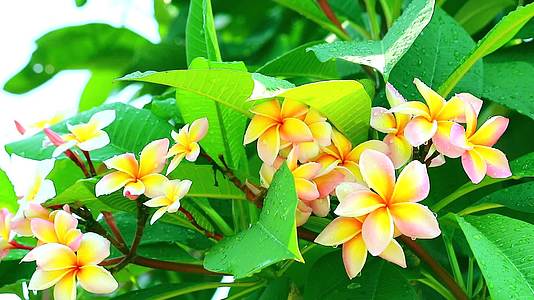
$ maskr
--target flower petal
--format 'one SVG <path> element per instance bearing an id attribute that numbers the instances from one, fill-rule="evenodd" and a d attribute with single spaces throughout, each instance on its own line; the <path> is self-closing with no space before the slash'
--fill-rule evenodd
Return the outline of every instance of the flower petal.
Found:
<path id="1" fill-rule="evenodd" d="M 66 275 L 55 285 L 54 290 L 54 300 L 75 300 L 77 291 L 76 288 L 76 283 L 75 272 L 73 271 Z"/>
<path id="2" fill-rule="evenodd" d="M 437 121 L 429 121 L 422 117 L 416 117 L 409 122 L 406 126 L 404 133 L 405 136 L 412 146 L 417 147 L 423 144 L 429 140 L 433 137 L 437 130 Z"/>
<path id="3" fill-rule="evenodd" d="M 361 235 L 357 235 L 357 236 L 343 244 L 342 250 L 342 254 L 344 266 L 347 274 L 350 279 L 356 278 L 361 271 L 366 261 L 367 255 L 367 249 L 363 239 Z"/>
<path id="4" fill-rule="evenodd" d="M 483 157 L 475 150 L 466 151 L 461 157 L 462 165 L 466 173 L 470 179 L 473 183 L 478 184 L 484 177 L 487 171 L 487 166 Z"/>
<path id="5" fill-rule="evenodd" d="M 324 147 L 329 145 L 331 144 L 332 126 L 327 122 L 316 122 L 308 125 L 312 133 L 314 139 L 318 142 L 320 146 Z"/>
<path id="6" fill-rule="evenodd" d="M 404 136 L 400 136 L 389 134 L 384 137 L 384 144 L 388 145 L 389 151 L 389 156 L 391 159 L 395 168 L 398 169 L 408 162 L 412 156 L 413 148 L 406 138 Z"/>
<path id="7" fill-rule="evenodd" d="M 315 240 L 315 242 L 325 246 L 336 246 L 344 243 L 351 239 L 361 232 L 362 226 L 361 222 L 355 218 L 342 217 L 338 217 L 328 224 L 318 236 Z"/>
<path id="8" fill-rule="evenodd" d="M 160 196 L 151 199 L 145 202 L 144 203 L 145 206 L 154 208 L 171 205 L 171 200 L 164 196 Z"/>
<path id="9" fill-rule="evenodd" d="M 337 170 L 333 170 L 328 173 L 319 177 L 313 179 L 318 189 L 321 198 L 325 197 L 333 192 L 336 187 L 345 180 L 345 175 L 341 172 Z"/>
<path id="10" fill-rule="evenodd" d="M 77 228 L 78 222 L 76 218 L 75 218 L 69 213 L 65 211 L 61 210 L 58 210 L 54 217 L 54 228 L 56 233 L 59 240 L 63 242 L 67 236 L 70 230 L 75 229 Z"/>
<path id="11" fill-rule="evenodd" d="M 169 145 L 169 139 L 164 138 L 152 142 L 145 146 L 141 153 L 140 158 L 140 163 L 138 177 L 139 178 L 149 174 L 161 172 L 164 168 Z"/>
<path id="12" fill-rule="evenodd" d="M 414 79 L 414 83 L 419 92 L 423 97 L 429 108 L 430 114 L 434 117 L 438 115 L 442 109 L 445 104 L 445 100 L 437 93 L 430 88 L 420 80 L 416 78 Z"/>
<path id="13" fill-rule="evenodd" d="M 31 227 L 32 232 L 38 240 L 44 243 L 57 243 L 59 242 L 54 228 L 54 224 L 52 222 L 45 220 L 36 218 L 30 221 Z"/>
<path id="14" fill-rule="evenodd" d="M 95 189 L 96 196 L 107 195 L 112 193 L 118 190 L 130 182 L 134 180 L 131 175 L 120 171 L 117 171 L 106 175 L 96 184 Z"/>
<path id="15" fill-rule="evenodd" d="M 394 239 L 392 239 L 390 243 L 386 249 L 380 254 L 378 255 L 382 258 L 398 265 L 404 268 L 407 268 L 405 256 L 402 248 L 398 242 Z"/>
<path id="16" fill-rule="evenodd" d="M 108 135 L 105 131 L 99 130 L 101 131 L 96 132 L 94 136 L 92 138 L 77 144 L 77 145 L 81 150 L 86 151 L 91 151 L 102 148 L 109 144 L 110 143 L 110 139 Z"/>
<path id="17" fill-rule="evenodd" d="M 418 202 L 424 199 L 428 196 L 430 189 L 430 184 L 426 166 L 418 161 L 412 161 L 403 169 L 399 176 L 395 185 L 394 191 L 390 201 L 390 203 L 412 202 Z"/>
<path id="18" fill-rule="evenodd" d="M 341 154 L 341 158 L 342 158 L 350 153 L 352 146 L 351 142 L 346 138 L 343 134 L 336 130 L 333 130 L 332 135 L 332 141 L 339 154 Z"/>
<path id="19" fill-rule="evenodd" d="M 357 217 L 366 215 L 380 208 L 385 206 L 384 200 L 372 191 L 360 190 L 352 193 L 342 200 L 335 210 L 334 213 L 340 216 L 349 217 Z"/>
<path id="20" fill-rule="evenodd" d="M 446 156 L 452 158 L 456 158 L 461 156 L 465 150 L 465 149 L 454 144 L 451 140 L 451 129 L 456 125 L 461 126 L 453 122 L 447 121 L 438 121 L 438 125 L 437 130 L 435 134 L 432 139 L 433 143 L 437 151 Z"/>
<path id="21" fill-rule="evenodd" d="M 435 216 L 427 207 L 418 203 L 397 203 L 390 205 L 390 211 L 394 221 L 395 225 L 401 233 L 409 237 L 414 238 L 430 239 L 438 236 L 441 232 Z"/>
<path id="22" fill-rule="evenodd" d="M 118 155 L 104 161 L 104 163 L 108 169 L 114 169 L 128 174 L 132 177 L 136 177 L 138 174 L 138 163 L 133 153 L 128 153 L 124 154 Z"/>
<path id="23" fill-rule="evenodd" d="M 391 108 L 389 111 L 394 113 L 397 114 L 401 114 L 408 115 L 419 116 L 430 119 L 431 118 L 430 114 L 429 109 L 424 103 L 417 101 L 410 101 L 398 105 Z"/>
<path id="24" fill-rule="evenodd" d="M 167 212 L 168 208 L 168 206 L 164 206 L 155 211 L 155 212 L 151 218 L 150 223 L 152 225 Z"/>
<path id="25" fill-rule="evenodd" d="M 464 108 L 465 106 L 464 101 L 457 97 L 453 97 L 448 101 L 446 102 L 439 113 L 436 117 L 437 120 L 444 121 L 449 121 L 461 119 L 464 117 Z"/>
<path id="26" fill-rule="evenodd" d="M 95 265 L 101 263 L 105 258 L 109 257 L 110 253 L 110 242 L 103 237 L 97 234 L 90 232 L 83 234 L 81 243 L 77 253 L 78 266 Z"/>
<path id="27" fill-rule="evenodd" d="M 469 144 L 466 135 L 466 131 L 463 126 L 459 125 L 460 124 L 453 123 L 450 129 L 450 136 L 449 136 L 451 144 L 458 148 L 466 150 L 471 150 L 472 148 L 471 144 L 470 146 Z"/>
<path id="28" fill-rule="evenodd" d="M 64 245 L 55 243 L 49 243 L 37 247 L 30 251 L 26 255 L 20 262 L 36 261 L 37 266 L 44 271 L 48 271 L 61 270 L 73 267 L 76 265 L 76 256 L 72 249 Z"/>
<path id="29" fill-rule="evenodd" d="M 189 130 L 189 136 L 192 142 L 197 142 L 201 140 L 206 134 L 208 130 L 209 126 L 207 118 L 201 118 L 192 122 L 190 127 Z"/>
<path id="30" fill-rule="evenodd" d="M 393 85 L 388 82 L 386 84 L 385 94 L 386 92 L 386 97 L 390 106 L 390 107 L 394 107 L 398 105 L 406 102 L 405 98 L 399 93 L 397 89 L 395 89 Z"/>
<path id="31" fill-rule="evenodd" d="M 270 128 L 263 134 L 259 138 L 257 144 L 258 155 L 262 161 L 269 165 L 273 164 L 280 150 L 280 142 L 279 125 Z"/>
<path id="32" fill-rule="evenodd" d="M 393 220 L 387 208 L 379 208 L 368 215 L 363 222 L 362 231 L 363 240 L 364 240 L 370 253 L 375 257 L 384 251 L 390 243 L 393 238 L 394 229 Z"/>
<path id="33" fill-rule="evenodd" d="M 330 211 L 330 197 L 328 196 L 324 196 L 326 197 L 320 198 L 310 202 L 309 204 L 312 209 L 313 213 L 317 216 L 322 217 L 326 217 Z"/>
<path id="34" fill-rule="evenodd" d="M 469 139 L 470 142 L 477 145 L 481 145 L 491 147 L 494 145 L 506 130 L 510 119 L 500 116 L 494 116 L 485 122 Z"/>
<path id="35" fill-rule="evenodd" d="M 295 187 L 297 192 L 298 198 L 304 201 L 311 201 L 316 199 L 320 196 L 319 192 L 315 183 L 305 179 L 301 178 L 295 178 Z"/>
<path id="36" fill-rule="evenodd" d="M 254 114 L 270 118 L 274 120 L 279 120 L 280 118 L 280 113 L 281 109 L 278 100 L 274 99 L 273 100 L 267 101 L 254 106 L 249 110 Z"/>
<path id="37" fill-rule="evenodd" d="M 67 274 L 73 271 L 69 269 L 64 269 L 52 271 L 45 271 L 37 269 L 32 276 L 28 285 L 28 289 L 36 291 L 39 290 L 44 290 L 49 288 L 54 285 L 59 281 Z"/>
<path id="38" fill-rule="evenodd" d="M 82 288 L 89 292 L 99 294 L 106 294 L 111 293 L 118 288 L 118 284 L 110 272 L 99 266 L 92 266 L 85 266 L 81 267 L 77 275 L 79 281 Z"/>
<path id="39" fill-rule="evenodd" d="M 185 153 L 181 153 L 173 157 L 167 169 L 166 174 L 167 175 L 168 175 L 177 168 L 177 167 L 183 159 L 185 157 Z"/>
<path id="40" fill-rule="evenodd" d="M 294 145 L 295 151 L 299 161 L 302 162 L 307 162 L 311 160 L 319 155 L 321 151 L 319 144 L 315 141 L 311 142 L 305 142 L 299 143 Z"/>
<path id="41" fill-rule="evenodd" d="M 338 185 L 335 190 L 337 198 L 338 198 L 340 202 L 348 200 L 351 194 L 358 191 L 362 190 L 367 191 L 371 191 L 365 186 L 357 183 L 349 182 L 345 182 Z"/>
<path id="42" fill-rule="evenodd" d="M 95 125 L 97 129 L 102 129 L 106 127 L 112 123 L 115 119 L 116 118 L 116 114 L 115 110 L 105 110 L 96 113 L 91 117 L 89 123 L 93 124 Z"/>
<path id="43" fill-rule="evenodd" d="M 487 172 L 488 175 L 493 178 L 506 178 L 512 175 L 507 158 L 503 152 L 497 149 L 492 148 L 483 146 L 475 146 L 475 151 L 485 160 Z"/>
<path id="44" fill-rule="evenodd" d="M 468 104 L 473 108 L 474 114 L 477 117 L 479 113 L 483 104 L 482 100 L 468 93 L 459 93 L 461 94 L 456 94 L 455 97 L 457 97 L 461 99 L 464 103 Z M 456 119 L 455 121 L 465 123 L 466 121 L 465 115 L 465 111 L 464 112 L 464 115 L 460 116 L 462 117 Z M 464 107 L 464 111 L 465 110 L 465 106 Z"/>
<path id="45" fill-rule="evenodd" d="M 300 117 L 304 115 L 308 112 L 308 106 L 305 105 L 297 101 L 291 100 L 287 100 L 287 99 L 283 101 L 281 110 L 281 114 L 282 118 L 296 118 Z"/>
<path id="46" fill-rule="evenodd" d="M 297 227 L 301 226 L 305 224 L 309 218 L 312 212 L 312 208 L 307 205 L 307 204 L 300 200 L 299 199 L 298 203 L 295 216 L 296 216 L 296 222 L 295 222 Z"/>
<path id="47" fill-rule="evenodd" d="M 389 158 L 383 153 L 373 150 L 367 150 L 362 153 L 359 164 L 361 173 L 364 180 L 368 185 L 371 188 L 375 191 L 384 199 L 388 199 L 392 195 L 395 183 L 395 172 L 393 164 Z"/>
<path id="48" fill-rule="evenodd" d="M 388 145 L 383 142 L 379 140 L 370 140 L 362 143 L 358 145 L 353 149 L 346 155 L 345 160 L 349 160 L 358 163 L 360 159 L 361 154 L 366 150 L 371 149 L 385 154 L 389 154 L 389 149 Z"/>
<path id="49" fill-rule="evenodd" d="M 243 144 L 246 145 L 252 142 L 257 139 L 262 135 L 270 128 L 278 124 L 278 122 L 268 117 L 260 115 L 255 115 L 252 119 L 247 128 L 244 138 Z"/>
<path id="50" fill-rule="evenodd" d="M 285 118 L 280 128 L 280 135 L 283 140 L 295 143 L 304 142 L 308 142 L 313 141 L 313 136 L 311 131 L 307 125 L 302 121 L 298 119 L 294 118 Z"/>
<path id="51" fill-rule="evenodd" d="M 396 120 L 394 115 L 385 108 L 381 107 L 373 107 L 371 114 L 370 126 L 376 130 L 380 132 L 387 133 L 395 133 L 397 130 Z"/>
<path id="52" fill-rule="evenodd" d="M 295 169 L 292 172 L 294 177 L 297 178 L 303 178 L 309 180 L 310 180 L 316 177 L 320 172 L 322 168 L 321 164 L 314 162 L 308 162 L 310 163 L 303 164 L 299 166 Z"/>
<path id="53" fill-rule="evenodd" d="M 190 150 L 186 155 L 185 157 L 188 161 L 193 162 L 197 159 L 200 153 L 200 147 L 198 143 L 194 142 L 189 145 L 190 149 Z"/>

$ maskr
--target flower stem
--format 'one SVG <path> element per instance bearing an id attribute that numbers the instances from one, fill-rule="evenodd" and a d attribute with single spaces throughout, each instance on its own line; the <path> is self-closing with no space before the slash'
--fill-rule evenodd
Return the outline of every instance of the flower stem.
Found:
<path id="1" fill-rule="evenodd" d="M 107 212 L 103 211 L 102 213 L 104 220 L 114 235 L 117 240 L 124 245 L 126 245 L 126 243 L 117 225 L 111 212 Z"/>
<path id="2" fill-rule="evenodd" d="M 197 223 L 192 214 L 184 208 L 180 206 L 179 211 L 182 212 L 195 228 L 204 233 L 205 237 L 212 238 L 218 241 L 222 239 L 224 237 L 223 236 L 217 233 L 211 232 L 207 230 Z"/>
<path id="3" fill-rule="evenodd" d="M 97 175 L 95 168 L 92 161 L 90 157 L 90 153 L 87 151 L 82 151 L 86 159 L 89 166 L 91 176 L 93 177 Z"/>
<path id="4" fill-rule="evenodd" d="M 33 247 L 20 244 L 17 242 L 13 240 L 14 241 L 9 242 L 10 245 L 16 249 L 27 250 L 32 250 L 35 248 Z"/>
<path id="5" fill-rule="evenodd" d="M 78 155 L 71 150 L 69 149 L 65 151 L 65 155 L 70 159 L 81 169 L 87 179 L 91 177 L 87 169 L 83 163 Z"/>
<path id="6" fill-rule="evenodd" d="M 117 272 L 124 267 L 136 256 L 137 250 L 142 238 L 148 217 L 147 207 L 142 204 L 144 201 L 139 201 L 142 199 L 138 199 L 137 204 L 137 225 L 135 235 L 132 244 L 128 253 L 124 258 L 118 265 L 113 268 L 113 272 Z"/>
<path id="7" fill-rule="evenodd" d="M 337 34 L 339 37 L 345 40 L 348 40 L 349 38 L 348 34 L 336 16 L 333 10 L 330 5 L 329 6 L 328 0 L 319 0 L 317 1 L 319 5 L 319 6 L 325 15 L 333 24 L 335 26 L 340 30 L 341 34 Z"/>

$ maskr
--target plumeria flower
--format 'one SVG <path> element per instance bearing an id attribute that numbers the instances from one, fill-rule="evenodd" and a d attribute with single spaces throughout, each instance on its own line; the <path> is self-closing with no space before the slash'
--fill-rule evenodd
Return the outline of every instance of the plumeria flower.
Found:
<path id="1" fill-rule="evenodd" d="M 41 120 L 33 123 L 28 126 L 27 128 L 22 125 L 21 123 L 16 120 L 14 121 L 17 131 L 22 135 L 32 135 L 37 131 L 39 131 L 49 127 L 55 124 L 56 124 L 64 119 L 64 115 L 62 114 L 56 114 L 50 118 Z"/>
<path id="2" fill-rule="evenodd" d="M 53 157 L 56 157 L 67 150 L 75 146 L 84 151 L 91 151 L 102 148 L 111 142 L 108 135 L 105 131 L 101 130 L 111 124 L 115 119 L 116 115 L 114 110 L 106 110 L 95 113 L 91 118 L 88 123 L 82 123 L 75 125 L 66 124 L 70 133 L 62 136 L 64 143 L 58 146 L 53 153 Z"/>
<path id="3" fill-rule="evenodd" d="M 39 219 L 48 220 L 50 213 L 48 209 L 44 208 L 41 204 L 35 203 L 28 203 L 24 208 L 20 207 L 16 214 L 12 219 L 11 224 L 12 230 L 16 233 L 21 236 L 32 236 L 34 235 L 31 228 L 31 221 L 34 219 Z"/>
<path id="4" fill-rule="evenodd" d="M 57 243 L 65 245 L 69 247 L 74 251 L 76 251 L 80 245 L 82 237 L 82 232 L 77 228 L 78 222 L 76 218 L 69 213 L 63 210 L 55 210 L 50 215 L 49 220 L 34 218 L 31 221 L 31 231 L 41 244 L 52 243 Z"/>
<path id="5" fill-rule="evenodd" d="M 173 213 L 177 212 L 180 207 L 180 201 L 188 192 L 191 186 L 192 182 L 189 180 L 168 180 L 163 183 L 161 187 L 161 195 L 150 200 L 143 204 L 149 207 L 155 207 L 159 208 L 154 214 L 150 220 L 150 224 L 153 224 L 166 213 Z"/>
<path id="6" fill-rule="evenodd" d="M 124 187 L 123 195 L 128 198 L 134 200 L 139 196 L 143 194 L 150 198 L 158 196 L 158 188 L 167 178 L 159 173 L 164 169 L 169 143 L 168 138 L 153 141 L 145 146 L 141 153 L 139 163 L 132 152 L 115 156 L 103 162 L 109 169 L 113 169 L 117 171 L 106 175 L 96 184 L 95 191 L 97 196 L 110 194 Z"/>
<path id="7" fill-rule="evenodd" d="M 275 99 L 254 106 L 251 111 L 254 115 L 246 131 L 244 138 L 244 146 L 258 139 L 257 146 L 258 154 L 261 160 L 268 165 L 272 165 L 277 157 L 280 150 L 286 144 L 307 142 L 311 142 L 315 139 L 310 129 L 304 120 L 309 107 L 296 101 L 288 100 L 283 101 L 282 105 Z"/>
<path id="8" fill-rule="evenodd" d="M 46 244 L 38 247 L 29 252 L 22 260 L 22 262 L 36 261 L 37 268 L 30 281 L 28 288 L 31 290 L 44 290 L 54 286 L 54 298 L 58 300 L 76 300 L 76 292 L 77 280 L 83 289 L 89 292 L 99 294 L 106 294 L 111 293 L 118 288 L 118 284 L 109 271 L 97 265 L 110 255 L 110 244 L 108 240 L 94 233 L 85 233 L 82 238 L 77 252 L 66 246 L 61 244 L 55 243 Z"/>
<path id="9" fill-rule="evenodd" d="M 177 132 L 172 131 L 171 135 L 176 144 L 172 146 L 167 154 L 167 158 L 173 157 L 167 170 L 167 174 L 171 173 L 178 165 L 182 160 L 185 157 L 188 161 L 193 162 L 197 159 L 200 153 L 200 147 L 198 143 L 206 134 L 209 126 L 207 118 L 203 118 L 195 120 L 191 123 L 190 127 L 188 123 Z"/>
<path id="10" fill-rule="evenodd" d="M 11 220 L 13 216 L 6 208 L 0 209 L 0 261 L 5 257 L 12 248 L 10 243 L 13 237 L 13 234 L 11 230 Z"/>
<path id="11" fill-rule="evenodd" d="M 19 205 L 23 206 L 23 207 L 30 203 L 36 203 L 40 204 L 52 198 L 56 195 L 54 185 L 52 181 L 46 178 L 50 173 L 54 166 L 54 160 L 50 159 L 40 161 L 23 158 L 14 154 L 12 154 L 10 161 L 9 176 L 15 187 L 15 191 L 19 199 Z"/>
<path id="12" fill-rule="evenodd" d="M 366 216 L 362 226 L 362 236 L 370 253 L 375 256 L 383 252 L 391 242 L 394 236 L 394 229 L 398 229 L 400 233 L 412 238 L 421 238 L 425 239 L 434 238 L 441 234 L 435 215 L 425 206 L 417 203 L 427 197 L 430 187 L 426 166 L 418 161 L 411 161 L 403 170 L 395 181 L 395 171 L 392 161 L 383 153 L 373 150 L 367 150 L 362 153 L 360 160 L 360 169 L 362 176 L 368 187 L 355 183 L 342 183 L 336 189 L 336 194 L 340 202 L 335 211 L 337 215 L 345 217 L 359 217 Z"/>
<path id="13" fill-rule="evenodd" d="M 461 159 L 464 170 L 472 182 L 476 184 L 480 182 L 486 174 L 491 177 L 496 178 L 505 178 L 512 175 L 507 158 L 503 152 L 497 149 L 492 148 L 506 130 L 509 122 L 507 118 L 500 116 L 495 116 L 486 121 L 481 127 L 477 129 L 477 118 L 475 109 L 468 102 L 466 105 L 466 129 L 457 124 L 453 125 L 450 135 L 451 142 L 463 150 L 461 154 Z"/>
<path id="14" fill-rule="evenodd" d="M 328 224 L 316 238 L 314 242 L 327 246 L 337 246 L 342 244 L 342 257 L 346 272 L 350 279 L 356 277 L 361 271 L 366 261 L 368 251 L 362 235 L 362 229 L 364 222 L 364 217 L 355 218 L 353 217 L 338 217 Z M 406 269 L 406 263 L 403 249 L 395 239 L 391 239 L 389 243 L 382 252 L 377 255 Z"/>
<path id="15" fill-rule="evenodd" d="M 311 160 L 319 155 L 322 147 L 330 146 L 331 142 L 332 130 L 332 126 L 328 123 L 326 118 L 319 113 L 313 109 L 309 109 L 309 110 L 304 119 L 304 123 L 308 126 L 311 132 L 313 137 L 313 141 L 308 142 L 304 142 L 298 143 L 293 146 L 298 148 L 297 152 L 296 150 L 298 160 L 302 162 L 307 162 Z"/>
<path id="16" fill-rule="evenodd" d="M 392 108 L 390 112 L 409 114 L 416 116 L 404 127 L 404 135 L 413 147 L 418 147 L 431 139 L 438 152 L 450 157 L 456 156 L 460 150 L 451 145 L 449 137 L 450 130 L 454 123 L 453 121 L 461 122 L 465 121 L 464 102 L 460 97 L 456 96 L 447 102 L 438 94 L 418 79 L 414 79 L 414 83 L 427 104 L 417 101 L 411 101 L 400 104 Z M 480 110 L 482 102 L 472 103 Z"/>
<path id="17" fill-rule="evenodd" d="M 324 153 L 318 157 L 315 161 L 321 164 L 324 168 L 328 168 L 333 165 L 346 176 L 346 181 L 352 181 L 363 182 L 361 176 L 358 164 L 362 152 L 367 149 L 373 149 L 385 153 L 389 153 L 389 147 L 384 142 L 376 140 L 372 140 L 364 142 L 353 148 L 352 149 L 352 144 L 344 135 L 333 129 L 332 137 L 333 145 L 323 148 Z"/>
<path id="18" fill-rule="evenodd" d="M 389 147 L 390 152 L 389 156 L 393 162 L 396 169 L 400 168 L 410 160 L 413 150 L 412 146 L 408 140 L 404 135 L 404 130 L 411 118 L 410 115 L 399 113 L 391 113 L 388 109 L 381 107 L 373 107 L 370 122 L 371 127 L 378 131 L 386 134 L 383 140 Z M 386 96 L 391 108 L 406 102 L 403 96 L 388 82 L 386 85 Z"/>

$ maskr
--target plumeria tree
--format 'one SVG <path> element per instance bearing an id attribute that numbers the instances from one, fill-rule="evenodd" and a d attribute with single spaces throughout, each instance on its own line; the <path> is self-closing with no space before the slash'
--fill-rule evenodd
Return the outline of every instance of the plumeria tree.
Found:
<path id="1" fill-rule="evenodd" d="M 31 124 L 14 123 L 22 139 L 5 146 L 13 172 L 1 172 L 0 249 L 0 291 L 31 299 L 96 299 L 111 298 L 168 299 L 186 295 L 192 299 L 321 299 L 529 299 L 534 297 L 533 249 L 534 239 L 532 184 L 534 158 L 530 139 L 534 96 L 529 82 L 533 77 L 530 20 L 534 15 L 534 4 L 519 6 L 494 0 L 495 11 L 480 10 L 481 1 L 439 1 L 318 1 L 306 0 L 243 4 L 245 8 L 262 7 L 262 11 L 295 24 L 284 29 L 262 29 L 262 35 L 272 31 L 272 43 L 286 43 L 295 49 L 276 50 L 258 35 L 239 36 L 235 28 L 216 28 L 214 15 L 254 23 L 254 12 L 210 4 L 210 0 L 194 0 L 185 4 L 180 1 L 155 1 L 156 15 L 164 41 L 157 46 L 126 30 L 95 24 L 60 29 L 43 37 L 29 64 L 57 64 L 57 70 L 75 68 L 84 64 L 60 61 L 59 36 L 91 39 L 95 58 L 86 60 L 99 84 L 89 82 L 80 102 L 80 112 L 69 118 L 56 117 Z M 102 104 L 113 89 L 121 89 L 133 83 L 142 84 L 139 93 L 153 96 L 143 107 L 120 103 Z M 6 84 L 7 91 L 24 92 L 43 83 L 43 76 L 24 69 Z M 109 50 L 119 56 L 120 64 L 96 58 Z M 183 56 L 184 62 L 158 61 L 168 53 Z M 101 49 L 97 40 L 108 34 L 115 42 Z M 238 39 L 251 51 L 236 50 Z M 237 52 L 247 63 L 233 61 Z M 108 88 L 93 98 L 86 94 Z M 315 23 L 289 12 L 294 10 Z M 306 41 L 306 33 L 318 41 Z"/>

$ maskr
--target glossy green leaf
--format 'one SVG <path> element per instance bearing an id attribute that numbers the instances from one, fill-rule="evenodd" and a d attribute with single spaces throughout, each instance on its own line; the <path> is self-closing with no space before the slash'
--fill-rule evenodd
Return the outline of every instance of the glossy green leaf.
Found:
<path id="1" fill-rule="evenodd" d="M 343 39 L 348 39 L 347 34 L 334 25 L 326 16 L 320 8 L 316 1 L 312 0 L 276 0 L 274 1 L 288 8 L 293 10 L 307 18 L 316 23 L 325 29 L 336 34 L 339 37 Z"/>
<path id="2" fill-rule="evenodd" d="M 14 187 L 7 175 L 4 171 L 0 169 L 0 208 L 6 208 L 13 213 L 15 213 L 18 207 L 18 203 L 17 202 L 18 198 L 15 192 Z"/>
<path id="3" fill-rule="evenodd" d="M 493 299 L 524 299 L 525 296 L 534 294 L 534 254 L 534 225 L 504 216 L 493 214 L 489 214 L 481 217 L 469 216 L 462 218 L 457 216 L 457 222 L 464 233 L 487 283 L 490 294 Z"/>
<path id="4" fill-rule="evenodd" d="M 162 138 L 169 138 L 172 129 L 171 125 L 153 115 L 150 111 L 142 109 L 138 109 L 126 104 L 118 103 L 113 103 L 96 108 L 79 114 L 71 118 L 52 126 L 51 129 L 61 134 L 67 133 L 66 123 L 74 125 L 83 122 L 87 122 L 94 113 L 104 110 L 115 110 L 116 114 L 116 118 L 114 122 L 103 130 L 108 133 L 110 139 L 110 144 L 103 148 L 91 152 L 91 159 L 98 161 L 105 160 L 115 155 L 130 152 L 137 154 L 149 143 L 154 140 Z M 53 145 L 44 147 L 43 143 L 45 135 L 41 132 L 33 136 L 23 140 L 8 144 L 5 146 L 7 153 L 14 153 L 23 157 L 40 160 L 50 158 L 54 149 Z"/>
<path id="5" fill-rule="evenodd" d="M 321 44 L 310 48 L 317 56 L 319 60 L 324 62 L 333 59 L 340 59 L 359 64 L 368 65 L 378 70 L 388 80 L 390 72 L 396 64 L 408 50 L 425 27 L 430 21 L 434 8 L 434 1 L 422 0 L 414 0 L 410 4 L 399 18 L 393 25 L 381 41 L 364 41 L 336 42 L 329 44 Z"/>
<path id="6" fill-rule="evenodd" d="M 113 81 L 121 75 L 122 75 L 122 71 L 112 70 L 94 70 L 81 95 L 78 107 L 78 111 L 85 111 L 102 104 L 110 96 L 113 89 L 116 85 Z"/>
<path id="7" fill-rule="evenodd" d="M 413 78 L 418 78 L 432 88 L 436 89 L 446 80 L 448 75 L 453 71 L 456 65 L 460 63 L 463 57 L 468 54 L 475 45 L 474 41 L 456 21 L 449 16 L 441 8 L 436 8 L 431 21 L 417 38 L 412 46 L 392 70 L 389 80 L 399 91 L 407 99 L 422 99 L 413 82 Z M 458 92 L 468 92 L 478 95 L 482 92 L 483 86 L 483 67 L 482 62 L 478 62 L 458 85 L 455 90 Z"/>
<path id="8" fill-rule="evenodd" d="M 60 158 L 55 160 L 53 169 L 47 177 L 49 179 L 54 183 L 55 190 L 57 195 L 61 194 L 64 190 L 70 187 L 74 184 L 79 180 L 85 178 L 85 176 L 78 166 L 73 162 L 69 159 L 65 157 L 66 158 Z"/>
<path id="9" fill-rule="evenodd" d="M 300 46 L 283 54 L 268 62 L 255 71 L 270 76 L 293 77 L 306 77 L 325 80 L 326 79 L 338 79 L 351 73 L 351 66 L 347 66 L 348 63 L 343 61 L 334 61 L 320 62 L 313 52 L 307 51 L 308 48 L 321 43 L 321 41 L 315 41 Z M 354 73 L 362 69 L 352 67 Z M 348 64 L 353 66 L 353 64 Z"/>
<path id="10" fill-rule="evenodd" d="M 487 25 L 500 13 L 506 8 L 514 6 L 516 2 L 512 0 L 470 0 L 466 2 L 454 16 L 458 23 L 464 27 L 469 34 L 473 34 L 481 30 Z"/>
<path id="11" fill-rule="evenodd" d="M 336 80 L 334 81 L 324 81 L 304 85 L 291 89 L 280 94 L 278 96 L 302 102 L 308 105 L 323 114 L 338 130 L 344 134 L 355 144 L 361 143 L 367 139 L 369 126 L 371 101 L 363 85 L 356 81 L 350 80 Z"/>
<path id="12" fill-rule="evenodd" d="M 534 93 L 531 92 L 534 85 L 534 46 L 529 42 L 524 44 L 500 50 L 488 56 L 484 60 L 484 91 L 483 96 L 492 101 L 514 110 L 533 119 L 534 119 Z"/>
<path id="13" fill-rule="evenodd" d="M 525 6 L 521 6 L 507 15 L 478 42 L 477 46 L 473 48 L 469 55 L 468 54 L 450 75 L 446 81 L 441 85 L 438 91 L 441 95 L 448 95 L 456 85 L 475 64 L 480 59 L 492 53 L 510 41 L 519 31 L 534 15 L 534 2 Z"/>
<path id="14" fill-rule="evenodd" d="M 266 196 L 259 221 L 248 229 L 234 236 L 225 238 L 213 247 L 208 253 L 204 261 L 204 267 L 208 270 L 233 274 L 237 278 L 247 277 L 259 271 L 263 268 L 283 260 L 291 259 L 303 261 L 298 247 L 295 223 L 295 211 L 297 204 L 297 200 L 293 177 L 285 163 L 276 173 Z"/>
<path id="15" fill-rule="evenodd" d="M 192 0 L 189 7 L 189 13 L 186 26 L 186 45 L 187 61 L 189 65 L 196 57 L 203 57 L 215 61 L 221 61 L 221 56 L 217 40 L 211 4 L 211 0 Z"/>
<path id="16" fill-rule="evenodd" d="M 523 183 L 504 188 L 494 192 L 484 197 L 478 201 L 475 205 L 490 204 L 497 204 L 519 211 L 530 213 L 534 213 L 534 181 L 531 181 Z"/>

